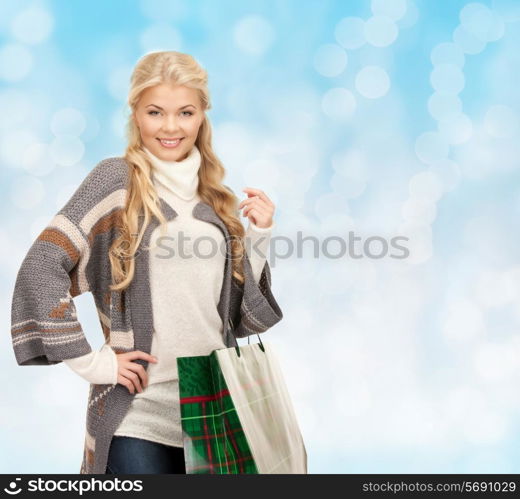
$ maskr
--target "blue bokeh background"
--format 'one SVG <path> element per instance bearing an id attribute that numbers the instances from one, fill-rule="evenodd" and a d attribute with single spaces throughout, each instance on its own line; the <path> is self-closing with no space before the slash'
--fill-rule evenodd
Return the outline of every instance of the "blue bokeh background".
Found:
<path id="1" fill-rule="evenodd" d="M 4 215 L 0 229 L 0 294 L 4 331 L 9 331 L 11 296 L 18 267 L 33 241 L 100 159 L 124 153 L 129 74 L 139 57 L 153 50 L 177 50 L 191 54 L 208 70 L 215 149 L 227 169 L 227 182 L 238 194 L 246 185 L 263 189 L 276 205 L 276 229 L 271 240 L 270 259 L 275 294 L 285 318 L 265 335 L 279 354 L 309 456 L 309 473 L 520 473 L 520 333 L 520 279 L 518 218 L 520 214 L 520 91 L 520 3 L 513 0 L 469 2 L 459 0 L 255 1 L 73 1 L 0 1 L 0 201 Z M 88 384 L 63 365 L 19 368 L 14 358 L 9 334 L 0 335 L 3 389 L 0 405 L 1 473 L 78 473 L 82 455 Z M 102 346 L 103 336 L 91 294 L 75 297 L 79 318 L 94 349 Z M 407 237 L 408 258 L 392 258 L 403 253 L 383 247 L 397 236 Z M 355 253 L 337 254 L 350 235 L 358 238 Z M 317 255 L 309 242 L 296 252 L 298 232 L 317 241 Z M 284 259 L 289 242 L 295 247 Z"/>

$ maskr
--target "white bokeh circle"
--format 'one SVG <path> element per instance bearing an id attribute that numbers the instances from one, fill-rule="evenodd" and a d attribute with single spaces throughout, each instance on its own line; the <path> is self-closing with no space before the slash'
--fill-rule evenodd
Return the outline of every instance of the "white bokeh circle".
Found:
<path id="1" fill-rule="evenodd" d="M 31 142 L 24 151 L 20 159 L 21 166 L 29 173 L 34 176 L 45 176 L 55 169 L 56 165 L 50 155 L 48 144 L 43 142 Z"/>
<path id="2" fill-rule="evenodd" d="M 340 20 L 337 24 L 334 31 L 335 38 L 340 45 L 345 48 L 351 50 L 359 48 L 365 44 L 366 42 L 364 31 L 364 26 L 365 22 L 363 19 L 356 17 L 347 17 Z"/>
<path id="3" fill-rule="evenodd" d="M 34 61 L 31 53 L 24 45 L 15 43 L 8 43 L 0 47 L 0 80 L 2 79 L 8 82 L 16 82 L 25 78 L 32 69 Z"/>
<path id="4" fill-rule="evenodd" d="M 341 87 L 337 87 L 329 90 L 325 93 L 322 99 L 322 111 L 328 116 L 336 120 L 349 120 L 354 114 L 357 106 L 355 97 L 348 89 Z"/>
<path id="5" fill-rule="evenodd" d="M 24 128 L 17 128 L 5 133 L 0 134 L 0 158 L 2 165 L 20 169 L 25 167 L 24 161 L 19 159 L 24 157 L 25 152 L 30 145 L 41 141 L 40 137 L 30 129 L 26 127 Z"/>
<path id="6" fill-rule="evenodd" d="M 415 3 L 411 0 L 406 0 L 407 6 L 405 15 L 397 21 L 397 24 L 400 29 L 407 29 L 415 25 L 419 18 L 419 11 Z"/>
<path id="7" fill-rule="evenodd" d="M 41 6 L 33 5 L 20 11 L 13 19 L 11 25 L 11 32 L 16 39 L 23 43 L 33 45 L 41 43 L 48 39 L 54 27 L 54 20 L 49 11 Z"/>
<path id="8" fill-rule="evenodd" d="M 425 132 L 418 137 L 415 143 L 415 150 L 416 154 L 420 160 L 427 164 L 431 164 L 444 159 L 449 155 L 449 145 L 439 132 Z"/>
<path id="9" fill-rule="evenodd" d="M 395 23 L 389 17 L 373 16 L 366 21 L 364 27 L 364 34 L 367 42 L 376 47 L 385 47 L 391 45 L 397 38 L 399 32 Z"/>
<path id="10" fill-rule="evenodd" d="M 482 3 L 472 2 L 467 4 L 461 9 L 460 16 L 461 24 L 466 31 L 476 38 L 486 43 L 496 41 L 504 35 L 505 28 L 504 23 L 500 16 Z"/>
<path id="11" fill-rule="evenodd" d="M 461 113 L 451 120 L 440 121 L 438 125 L 439 127 L 439 131 L 445 140 L 450 144 L 461 144 L 468 141 L 471 137 L 473 132 L 473 124 L 470 118 L 465 113 Z"/>
<path id="12" fill-rule="evenodd" d="M 453 119 L 462 112 L 462 101 L 458 95 L 450 94 L 441 94 L 435 91 L 428 100 L 427 107 L 432 117 L 438 121 L 450 120 Z"/>
<path id="13" fill-rule="evenodd" d="M 460 67 L 453 64 L 439 64 L 434 67 L 431 73 L 430 80 L 431 84 L 435 91 L 441 94 L 457 94 L 461 92 L 465 85 L 465 81 L 464 74 L 460 68 Z"/>
<path id="14" fill-rule="evenodd" d="M 67 107 L 69 108 L 64 108 L 57 111 L 51 116 L 50 125 L 51 130 L 54 135 L 71 135 L 78 136 L 82 134 L 86 127 L 86 121 L 82 112 L 75 108 Z"/>
<path id="15" fill-rule="evenodd" d="M 355 80 L 355 86 L 358 92 L 363 96 L 367 98 L 374 99 L 382 97 L 387 94 L 390 88 L 390 79 L 386 71 L 380 67 L 376 66 L 366 66 L 357 73 Z"/>
<path id="16" fill-rule="evenodd" d="M 510 107 L 503 105 L 493 105 L 487 110 L 484 120 L 484 126 L 486 131 L 491 135 L 498 138 L 511 138 L 519 132 L 519 120 L 518 116 Z"/>
<path id="17" fill-rule="evenodd" d="M 317 49 L 314 55 L 314 66 L 317 72 L 323 76 L 328 77 L 335 77 L 342 73 L 346 69 L 348 58 L 347 53 L 343 48 L 336 44 L 324 44 Z"/>
<path id="18" fill-rule="evenodd" d="M 270 21 L 263 16 L 257 15 L 250 15 L 239 20 L 236 24 L 233 30 L 233 38 L 237 47 L 245 53 L 256 55 L 262 55 L 270 48 L 274 41 L 275 37 L 275 31 Z"/>
<path id="19" fill-rule="evenodd" d="M 407 10 L 407 0 L 371 0 L 371 9 L 374 16 L 385 16 L 395 21 L 399 20 L 406 14 Z"/>
<path id="20" fill-rule="evenodd" d="M 49 147 L 49 151 L 52 158 L 56 163 L 57 165 L 66 166 L 71 166 L 80 161 L 83 157 L 85 152 L 85 148 L 82 140 L 74 135 L 59 135 L 54 138 Z"/>
<path id="21" fill-rule="evenodd" d="M 477 54 L 483 51 L 486 46 L 486 42 L 479 39 L 469 32 L 461 25 L 460 25 L 455 28 L 453 35 L 453 39 L 454 43 L 461 47 L 464 52 L 472 55 Z"/>
<path id="22" fill-rule="evenodd" d="M 23 175 L 15 178 L 11 186 L 10 195 L 11 200 L 14 206 L 21 209 L 26 210 L 32 209 L 40 204 L 45 194 L 45 187 L 42 181 L 39 179 L 29 175 Z"/>

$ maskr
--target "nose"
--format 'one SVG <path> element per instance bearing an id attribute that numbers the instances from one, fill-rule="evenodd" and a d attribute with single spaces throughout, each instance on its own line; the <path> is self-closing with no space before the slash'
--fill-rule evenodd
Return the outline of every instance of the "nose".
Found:
<path id="1" fill-rule="evenodd" d="M 168 134 L 168 136 L 175 136 L 175 133 L 179 131 L 177 124 L 176 117 L 171 115 L 167 116 L 163 124 L 163 128 L 164 132 Z"/>

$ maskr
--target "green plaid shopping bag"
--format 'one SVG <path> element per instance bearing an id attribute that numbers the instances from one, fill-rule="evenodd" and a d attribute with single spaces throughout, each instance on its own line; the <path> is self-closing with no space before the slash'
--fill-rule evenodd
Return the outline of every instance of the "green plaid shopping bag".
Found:
<path id="1" fill-rule="evenodd" d="M 206 356 L 179 357 L 177 360 L 182 430 L 186 470 L 186 474 L 227 474 L 258 473 L 255 463 L 217 359 L 217 350 Z"/>

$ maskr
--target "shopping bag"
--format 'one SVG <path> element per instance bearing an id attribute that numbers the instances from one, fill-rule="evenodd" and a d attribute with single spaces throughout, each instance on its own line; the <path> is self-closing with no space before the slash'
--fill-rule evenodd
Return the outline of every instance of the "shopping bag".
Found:
<path id="1" fill-rule="evenodd" d="M 269 473 L 273 474 L 307 473 L 307 454 L 278 360 L 271 345 L 260 340 L 260 343 L 214 350 L 209 356 L 177 357 L 181 417 L 186 473 Z"/>
<path id="2" fill-rule="evenodd" d="M 217 350 L 216 355 L 221 370 L 259 473 L 287 474 L 291 473 L 307 473 L 307 454 L 297 420 L 283 376 L 278 360 L 270 343 L 261 342 L 239 347 Z"/>

